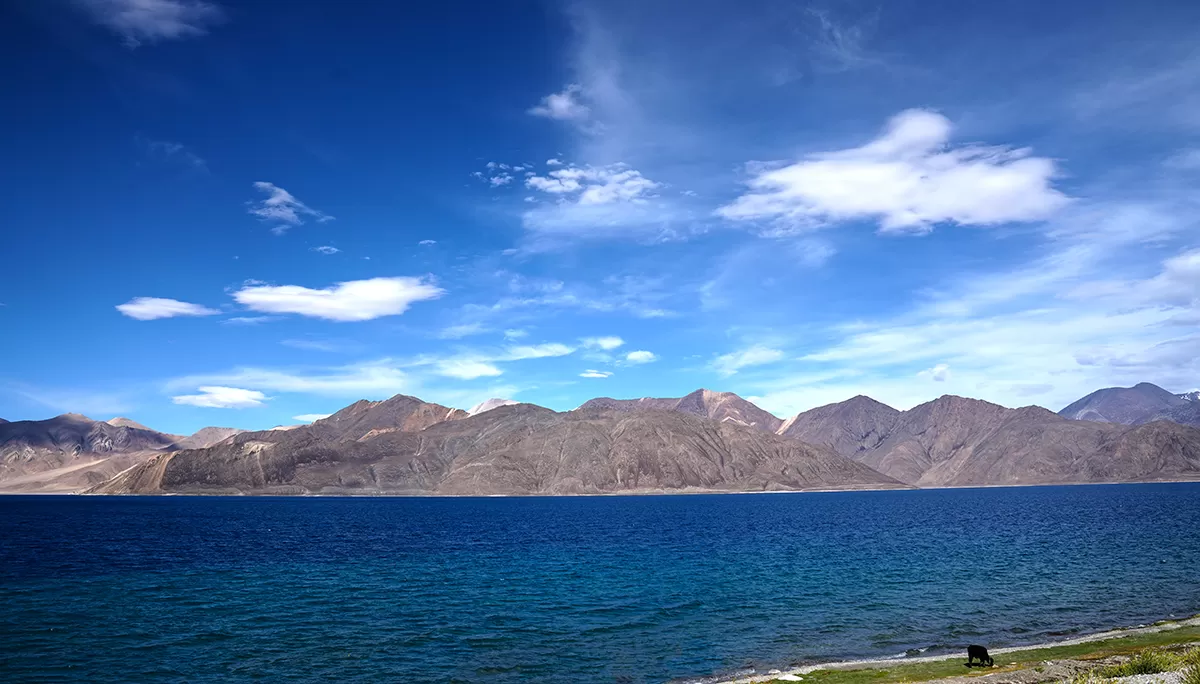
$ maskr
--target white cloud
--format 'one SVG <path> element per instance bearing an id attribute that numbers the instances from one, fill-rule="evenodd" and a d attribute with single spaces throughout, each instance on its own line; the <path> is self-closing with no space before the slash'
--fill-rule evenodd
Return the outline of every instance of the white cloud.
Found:
<path id="1" fill-rule="evenodd" d="M 551 158 L 546 160 L 545 164 L 548 166 L 560 166 L 564 163 L 559 159 L 555 158 Z"/>
<path id="2" fill-rule="evenodd" d="M 641 364 L 650 363 L 656 361 L 658 357 L 653 352 L 642 350 L 636 350 L 628 353 L 625 357 L 625 362 L 633 364 Z"/>
<path id="3" fill-rule="evenodd" d="M 754 345 L 750 347 L 717 357 L 712 364 L 714 369 L 723 376 L 728 376 L 736 373 L 742 368 L 776 362 L 784 358 L 784 352 L 761 345 Z"/>
<path id="4" fill-rule="evenodd" d="M 167 141 L 153 140 L 140 136 L 136 136 L 135 140 L 148 156 L 164 163 L 169 162 L 182 164 L 201 171 L 207 171 L 207 163 L 200 157 L 180 143 Z"/>
<path id="5" fill-rule="evenodd" d="M 832 222 L 871 218 L 879 219 L 882 232 L 929 232 L 935 224 L 949 222 L 965 225 L 989 225 L 1046 219 L 1071 201 L 1051 185 L 1057 169 L 1051 159 L 1031 156 L 1030 150 L 974 145 L 947 147 L 952 125 L 943 115 L 923 110 L 908 110 L 892 118 L 883 134 L 863 147 L 813 155 L 781 168 L 758 168 L 748 183 L 750 191 L 716 212 L 729 220 L 773 222 L 781 230 L 805 230 Z"/>
<path id="6" fill-rule="evenodd" d="M 200 394 L 173 396 L 172 401 L 176 404 L 180 404 L 211 408 L 234 408 L 238 409 L 259 406 L 268 398 L 261 392 L 233 387 L 217 386 L 199 386 L 198 390 Z"/>
<path id="7" fill-rule="evenodd" d="M 511 340 L 521 339 L 528 336 L 528 332 L 520 329 L 508 329 L 504 331 L 504 339 Z"/>
<path id="8" fill-rule="evenodd" d="M 526 178 L 525 183 L 527 188 L 569 199 L 582 206 L 611 204 L 622 202 L 640 203 L 656 196 L 653 192 L 663 186 L 659 183 L 649 180 L 638 171 L 625 164 L 620 163 L 599 167 L 574 165 L 550 171 L 543 176 L 534 175 Z"/>
<path id="9" fill-rule="evenodd" d="M 437 244 L 436 240 L 429 239 L 425 239 L 418 242 L 419 246 L 431 246 Z"/>
<path id="10" fill-rule="evenodd" d="M 143 43 L 205 35 L 209 27 L 223 20 L 225 14 L 217 4 L 200 0 L 75 0 L 77 4 L 90 13 L 94 21 L 110 29 L 122 37 L 128 47 L 136 47 Z"/>
<path id="11" fill-rule="evenodd" d="M 583 346 L 590 348 L 597 348 L 608 351 L 618 348 L 624 344 L 624 340 L 616 336 L 604 336 L 602 337 L 589 337 L 580 339 Z"/>
<path id="12" fill-rule="evenodd" d="M 438 337 L 444 339 L 459 339 L 488 332 L 491 330 L 480 323 L 469 323 L 465 324 L 455 325 L 444 328 L 438 333 Z"/>
<path id="13" fill-rule="evenodd" d="M 196 304 L 171 299 L 148 297 L 137 297 L 128 302 L 114 307 L 124 315 L 139 320 L 151 320 L 181 316 L 204 316 L 220 314 L 220 311 Z"/>
<path id="14" fill-rule="evenodd" d="M 279 369 L 244 367 L 221 373 L 182 377 L 168 383 L 168 390 L 208 385 L 240 386 L 266 391 L 316 394 L 360 398 L 364 396 L 374 397 L 415 392 L 415 384 L 394 360 L 384 359 L 330 368 L 312 369 Z"/>
<path id="15" fill-rule="evenodd" d="M 332 246 L 319 246 L 315 247 L 310 250 L 325 255 L 330 255 L 335 254 L 341 251 L 337 248 Z"/>
<path id="16" fill-rule="evenodd" d="M 238 317 L 233 317 L 223 320 L 221 324 L 242 326 L 257 325 L 274 320 L 278 317 L 270 316 L 240 316 Z"/>
<path id="17" fill-rule="evenodd" d="M 540 104 L 529 109 L 528 113 L 532 115 L 556 120 L 573 121 L 578 121 L 588 118 L 590 109 L 579 100 L 583 88 L 577 84 L 569 84 L 560 93 L 553 93 L 544 97 Z"/>
<path id="18" fill-rule="evenodd" d="M 931 379 L 936 382 L 944 382 L 948 380 L 951 374 L 949 365 L 945 364 L 938 364 L 931 368 L 918 373 L 919 377 Z"/>
<path id="19" fill-rule="evenodd" d="M 343 282 L 321 290 L 292 285 L 277 286 L 263 285 L 249 285 L 233 293 L 234 300 L 251 310 L 268 313 L 290 313 L 336 321 L 362 321 L 404 313 L 413 302 L 438 298 L 445 292 L 427 279 L 407 277 L 392 277 Z"/>
<path id="20" fill-rule="evenodd" d="M 584 372 L 579 374 L 579 377 L 588 378 L 607 378 L 613 375 L 613 372 L 588 369 Z"/>
<path id="21" fill-rule="evenodd" d="M 304 423 L 311 423 L 328 417 L 333 414 L 300 414 L 302 415 L 293 416 L 293 420 L 295 420 Z"/>
<path id="22" fill-rule="evenodd" d="M 255 182 L 254 187 L 268 195 L 266 199 L 250 203 L 249 213 L 258 217 L 263 221 L 276 223 L 271 232 L 281 236 L 291 227 L 303 224 L 303 216 L 321 222 L 329 221 L 334 218 L 318 210 L 312 209 L 285 190 L 269 182 Z"/>
<path id="23" fill-rule="evenodd" d="M 459 359 L 445 359 L 434 364 L 435 372 L 442 375 L 459 379 L 473 379 L 481 377 L 492 377 L 501 375 L 502 371 L 494 365 L 481 360 L 465 358 Z"/>
<path id="24" fill-rule="evenodd" d="M 560 343 L 547 343 L 543 344 L 509 347 L 503 356 L 496 360 L 514 361 L 519 360 L 565 356 L 575 352 L 574 348 Z"/>
<path id="25" fill-rule="evenodd" d="M 504 173 L 490 177 L 488 181 L 491 187 L 499 187 L 511 183 L 514 177 L 509 174 Z"/>

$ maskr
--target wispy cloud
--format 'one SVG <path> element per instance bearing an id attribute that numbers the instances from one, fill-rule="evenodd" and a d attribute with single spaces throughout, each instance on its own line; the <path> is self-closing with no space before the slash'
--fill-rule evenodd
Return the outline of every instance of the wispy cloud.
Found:
<path id="1" fill-rule="evenodd" d="M 232 387 L 216 386 L 200 386 L 198 390 L 199 394 L 173 396 L 172 401 L 176 404 L 210 408 L 228 408 L 239 409 L 260 406 L 268 399 L 262 392 Z"/>
<path id="2" fill-rule="evenodd" d="M 205 35 L 210 27 L 224 20 L 224 12 L 217 4 L 200 0 L 75 0 L 75 4 L 87 11 L 95 22 L 104 26 L 121 36 L 128 47 L 135 48 L 142 44 Z"/>
<path id="3" fill-rule="evenodd" d="M 329 255 L 336 254 L 342 250 L 332 246 L 318 246 L 311 248 L 311 252 L 312 251 L 325 255 Z"/>
<path id="4" fill-rule="evenodd" d="M 597 379 L 601 379 L 611 377 L 614 373 L 607 371 L 589 369 L 579 374 L 579 377 Z"/>
<path id="5" fill-rule="evenodd" d="M 724 376 L 730 376 L 747 367 L 773 363 L 783 359 L 785 355 L 782 351 L 761 345 L 754 345 L 743 349 L 719 356 L 712 363 L 713 368 L 720 374 Z"/>
<path id="6" fill-rule="evenodd" d="M 220 311 L 196 304 L 171 299 L 148 297 L 138 297 L 115 307 L 123 315 L 139 320 L 149 320 L 185 316 L 205 316 L 221 314 Z"/>
<path id="7" fill-rule="evenodd" d="M 283 235 L 292 227 L 303 224 L 306 217 L 319 222 L 330 221 L 334 218 L 303 203 L 287 191 L 270 182 L 254 182 L 254 187 L 268 196 L 263 200 L 249 202 L 248 212 L 263 221 L 275 224 L 271 230 L 277 235 Z"/>
<path id="8" fill-rule="evenodd" d="M 181 143 L 150 139 L 142 136 L 135 136 L 135 142 L 147 156 L 158 161 L 179 164 L 195 170 L 208 172 L 207 162 Z"/>
<path id="9" fill-rule="evenodd" d="M 442 339 L 459 339 L 471 336 L 483 334 L 489 332 L 491 329 L 480 323 L 476 322 L 468 323 L 449 326 L 438 332 L 438 337 Z"/>
<path id="10" fill-rule="evenodd" d="M 473 379 L 481 377 L 492 377 L 500 375 L 504 372 L 492 364 L 482 360 L 467 358 L 451 358 L 440 360 L 434 364 L 435 372 L 444 376 L 461 379 Z"/>
<path id="11" fill-rule="evenodd" d="M 761 221 L 786 231 L 802 232 L 833 222 L 861 219 L 878 219 L 882 232 L 927 233 L 937 224 L 990 225 L 1047 219 L 1070 201 L 1051 185 L 1057 171 L 1053 160 L 1031 156 L 1030 150 L 974 145 L 946 148 L 952 125 L 943 115 L 923 110 L 908 110 L 894 117 L 883 134 L 863 147 L 814 155 L 782 167 L 752 168 L 748 192 L 717 211 L 719 216 L 736 221 Z"/>
<path id="12" fill-rule="evenodd" d="M 300 414 L 302 415 L 293 416 L 293 420 L 296 420 L 302 423 L 310 423 L 327 418 L 333 414 Z"/>
<path id="13" fill-rule="evenodd" d="M 284 314 L 290 313 L 336 321 L 365 321 L 385 316 L 400 315 L 414 302 L 438 298 L 445 292 L 426 278 L 393 277 L 343 282 L 323 289 L 315 289 L 293 285 L 278 286 L 257 284 L 246 286 L 233 293 L 234 300 L 251 310 L 267 313 Z"/>

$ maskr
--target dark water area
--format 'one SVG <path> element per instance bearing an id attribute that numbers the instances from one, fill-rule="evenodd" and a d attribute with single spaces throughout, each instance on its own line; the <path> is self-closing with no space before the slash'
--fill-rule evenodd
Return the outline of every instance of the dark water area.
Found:
<path id="1" fill-rule="evenodd" d="M 502 499 L 87 497 L 0 497 L 0 681 L 217 681 L 660 682 L 814 661 L 957 649 L 970 641 L 996 646 L 1036 642 L 1200 612 L 1200 483 L 804 494 Z"/>

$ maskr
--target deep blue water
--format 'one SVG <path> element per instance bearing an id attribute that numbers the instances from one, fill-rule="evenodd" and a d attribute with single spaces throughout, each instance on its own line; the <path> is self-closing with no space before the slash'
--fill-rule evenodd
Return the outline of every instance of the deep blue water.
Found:
<path id="1" fill-rule="evenodd" d="M 262 680 L 655 682 L 826 659 L 892 655 L 919 648 L 950 649 L 972 641 L 999 647 L 1200 612 L 1200 484 L 1172 484 L 810 494 L 501 499 L 0 497 L 0 681 L 190 681 Z"/>

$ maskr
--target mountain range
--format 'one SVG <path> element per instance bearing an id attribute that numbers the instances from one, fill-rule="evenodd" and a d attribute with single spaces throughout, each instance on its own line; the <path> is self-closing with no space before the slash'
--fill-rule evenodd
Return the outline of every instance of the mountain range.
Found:
<path id="1" fill-rule="evenodd" d="M 1200 407 L 1200 401 L 1144 383 L 1131 388 L 1112 388 L 1092 393 L 1056 414 L 1041 407 L 1007 408 L 984 401 L 948 395 L 902 412 L 865 396 L 805 411 L 784 421 L 735 394 L 701 389 L 680 398 L 592 399 L 573 411 L 561 412 L 494 398 L 465 411 L 402 395 L 383 401 L 360 401 L 309 425 L 253 432 L 210 427 L 186 437 L 156 432 L 125 417 L 102 422 L 72 413 L 42 421 L 0 422 L 0 491 L 88 491 L 96 493 L 236 493 L 472 495 L 579 494 L 691 491 L 776 491 L 825 489 L 1012 485 L 1200 479 L 1200 435 L 1188 407 Z"/>

